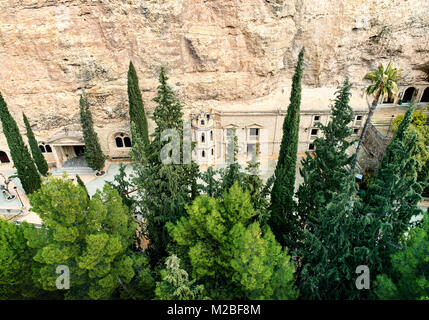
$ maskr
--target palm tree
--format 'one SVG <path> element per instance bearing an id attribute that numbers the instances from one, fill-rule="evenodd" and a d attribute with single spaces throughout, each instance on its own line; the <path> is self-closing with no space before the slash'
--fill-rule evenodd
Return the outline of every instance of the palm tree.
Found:
<path id="1" fill-rule="evenodd" d="M 366 95 L 373 95 L 374 97 L 372 104 L 369 109 L 368 117 L 367 118 L 360 137 L 356 151 L 355 157 L 352 163 L 352 169 L 356 168 L 355 167 L 359 151 L 369 123 L 377 106 L 380 101 L 380 97 L 383 101 L 390 97 L 395 98 L 398 93 L 398 87 L 397 83 L 400 79 L 399 73 L 403 70 L 394 68 L 392 62 L 389 62 L 385 70 L 383 66 L 380 62 L 377 70 L 367 73 L 363 79 L 368 80 L 372 83 L 366 88 Z"/>

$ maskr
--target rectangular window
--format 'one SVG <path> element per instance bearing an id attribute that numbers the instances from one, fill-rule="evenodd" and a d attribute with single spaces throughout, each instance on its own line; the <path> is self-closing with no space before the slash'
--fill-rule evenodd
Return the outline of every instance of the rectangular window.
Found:
<path id="1" fill-rule="evenodd" d="M 319 121 L 320 120 L 320 116 L 316 115 L 318 116 L 314 116 L 314 121 Z"/>
<path id="2" fill-rule="evenodd" d="M 250 136 L 251 136 L 255 137 L 259 135 L 259 128 L 250 128 Z"/>
<path id="3" fill-rule="evenodd" d="M 363 116 L 360 115 L 356 116 L 356 120 L 359 121 L 363 120 L 362 119 L 362 117 Z"/>
<path id="4" fill-rule="evenodd" d="M 355 135 L 358 135 L 359 131 L 359 128 L 355 128 L 353 131 Z"/>
<path id="5" fill-rule="evenodd" d="M 309 150 L 314 150 L 314 145 L 315 144 L 311 143 L 309 145 Z"/>
<path id="6" fill-rule="evenodd" d="M 311 134 L 312 136 L 316 136 L 318 133 L 318 129 L 311 129 Z"/>

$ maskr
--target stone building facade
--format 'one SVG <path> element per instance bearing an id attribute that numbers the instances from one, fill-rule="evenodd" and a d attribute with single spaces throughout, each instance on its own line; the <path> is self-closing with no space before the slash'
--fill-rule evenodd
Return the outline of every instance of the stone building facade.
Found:
<path id="1" fill-rule="evenodd" d="M 267 97 L 256 99 L 251 103 L 241 103 L 236 101 L 226 104 L 201 107 L 197 110 L 187 110 L 185 105 L 185 119 L 191 122 L 192 139 L 196 146 L 192 154 L 192 159 L 202 166 L 209 166 L 225 162 L 229 136 L 234 132 L 237 137 L 238 147 L 238 160 L 244 162 L 250 160 L 256 152 L 259 159 L 275 158 L 278 156 L 282 135 L 282 127 L 289 103 L 289 87 L 284 87 Z M 299 155 L 314 150 L 313 141 L 322 134 L 316 126 L 317 123 L 327 124 L 330 118 L 330 106 L 335 96 L 336 88 L 309 88 L 304 87 L 302 93 L 298 150 Z M 43 154 L 51 167 L 61 167 L 65 161 L 83 154 L 84 150 L 84 144 L 80 124 L 73 123 L 56 129 L 47 134 L 38 130 L 34 130 Z M 103 151 L 110 160 L 128 160 L 131 147 L 131 138 L 128 118 L 124 117 L 100 125 L 95 118 L 95 127 Z M 388 133 L 391 121 L 396 115 L 404 113 L 410 101 L 406 100 L 410 95 L 412 100 L 423 106 L 427 104 L 429 93 L 429 84 L 422 83 L 401 87 L 399 97 L 394 101 L 387 101 L 379 106 L 373 117 L 373 124 L 383 134 Z M 354 111 L 354 119 L 351 124 L 355 138 L 359 137 L 368 113 L 368 101 L 363 92 L 353 89 L 350 104 Z M 6 163 L 11 161 L 8 147 L 3 134 L 0 138 L 0 163 Z M 153 131 L 155 125 L 148 112 L 149 122 L 149 131 Z M 18 116 L 14 115 L 24 136 L 24 127 Z"/>

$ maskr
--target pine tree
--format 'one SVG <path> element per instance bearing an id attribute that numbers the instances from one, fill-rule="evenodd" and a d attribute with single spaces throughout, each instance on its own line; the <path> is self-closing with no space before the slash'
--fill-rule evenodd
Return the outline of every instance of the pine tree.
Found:
<path id="1" fill-rule="evenodd" d="M 414 228 L 410 230 L 400 249 L 391 256 L 391 262 L 393 267 L 391 278 L 385 274 L 378 275 L 374 287 L 377 295 L 379 299 L 398 300 L 418 300 L 422 299 L 429 300 L 429 216 L 427 210 L 423 219 L 423 223 L 421 227 Z"/>
<path id="2" fill-rule="evenodd" d="M 0 218 L 0 300 L 25 299 L 37 299 L 48 298 L 53 299 L 60 298 L 54 295 L 47 296 L 45 292 L 35 286 L 32 277 L 32 273 L 34 250 L 28 246 L 27 241 L 24 236 L 24 231 L 35 227 L 24 222 L 20 225 L 17 225 L 13 222 L 9 222 Z"/>
<path id="3" fill-rule="evenodd" d="M 317 138 L 314 142 L 315 147 L 314 156 L 310 155 L 307 151 L 306 156 L 301 162 L 302 166 L 300 173 L 303 178 L 303 182 L 299 187 L 297 194 L 298 200 L 298 211 L 302 230 L 308 220 L 313 221 L 323 214 L 327 205 L 334 194 L 338 192 L 345 180 L 350 179 L 350 173 L 347 167 L 353 162 L 353 156 L 347 155 L 347 150 L 354 142 L 350 140 L 352 133 L 352 129 L 349 125 L 354 117 L 352 109 L 349 104 L 351 84 L 346 80 L 341 88 L 340 87 L 336 93 L 335 103 L 331 106 L 331 118 L 328 124 L 325 126 L 320 123 L 315 124 L 323 132 L 323 138 Z"/>
<path id="4" fill-rule="evenodd" d="M 130 124 L 132 121 L 135 125 L 135 133 L 136 133 L 142 136 L 143 142 L 147 145 L 149 144 L 149 140 L 148 125 L 141 93 L 139 86 L 138 79 L 136 71 L 132 62 L 130 61 L 128 73 L 128 92 L 129 106 L 129 110 Z M 135 138 L 133 135 L 133 141 Z"/>
<path id="5" fill-rule="evenodd" d="M 26 193 L 30 194 L 40 188 L 41 180 L 36 167 L 26 146 L 19 131 L 17 124 L 9 112 L 7 105 L 0 92 L 0 117 L 2 124 L 3 132 L 6 137 L 12 159 L 17 172 L 17 174 Z"/>
<path id="6" fill-rule="evenodd" d="M 257 213 L 253 208 L 250 194 L 248 190 L 243 191 L 236 181 L 229 191 L 225 191 L 222 197 L 217 199 L 204 195 L 197 197 L 187 208 L 187 215 L 182 217 L 175 224 L 168 222 L 167 227 L 173 239 L 177 244 L 176 250 L 182 254 L 181 258 L 191 272 L 191 276 L 199 283 L 203 284 L 212 299 L 296 299 L 298 293 L 294 284 L 294 267 L 286 248 L 282 248 L 273 235 L 268 226 L 261 227 L 255 219 Z"/>
<path id="7" fill-rule="evenodd" d="M 97 134 L 94 129 L 93 124 L 92 116 L 89 108 L 89 104 L 87 98 L 81 95 L 80 100 L 80 118 L 83 134 L 85 145 L 85 159 L 89 167 L 91 167 L 93 170 L 100 171 L 104 168 L 105 161 L 105 157 L 102 151 L 99 143 Z"/>
<path id="8" fill-rule="evenodd" d="M 62 178 L 47 177 L 47 183 L 43 184 L 39 191 L 29 196 L 32 208 L 43 220 L 42 228 L 38 229 L 26 230 L 24 234 L 31 248 L 37 250 L 34 259 L 34 279 L 37 284 L 49 291 L 57 291 L 55 283 L 58 276 L 55 271 L 58 265 L 65 265 L 69 268 L 71 277 L 70 290 L 66 290 L 65 295 L 66 299 L 109 299 L 119 290 L 130 283 L 136 276 L 136 272 L 145 262 L 131 250 L 136 227 L 118 193 L 107 184 L 89 200 L 84 189 L 74 183 L 66 177 Z"/>
<path id="9" fill-rule="evenodd" d="M 31 127 L 25 114 L 23 114 L 23 118 L 26 129 L 28 141 L 32 155 L 38 170 L 40 174 L 45 176 L 47 174 L 48 170 L 48 165 L 38 145 L 38 144 Z"/>
<path id="10" fill-rule="evenodd" d="M 165 225 L 168 221 L 173 222 L 185 214 L 185 206 L 194 198 L 196 193 L 197 179 L 199 175 L 198 167 L 195 162 L 186 163 L 182 150 L 184 139 L 182 106 L 167 83 L 168 78 L 165 73 L 165 69 L 161 68 L 159 79 L 158 93 L 154 100 L 157 104 L 153 114 L 153 119 L 157 125 L 152 136 L 152 141 L 147 145 L 141 136 L 137 134 L 131 153 L 132 158 L 135 162 L 134 168 L 135 174 L 135 183 L 137 187 L 139 201 L 135 204 L 145 220 L 144 232 L 149 242 L 148 248 L 152 265 L 156 265 L 162 258 L 167 256 L 167 246 L 171 242 Z M 178 163 L 166 163 L 164 151 L 168 146 L 172 146 L 172 152 L 178 154 Z M 163 140 L 163 135 L 167 132 L 175 132 L 175 136 L 168 141 Z M 137 128 L 133 123 L 130 128 L 135 132 Z"/>
<path id="11" fill-rule="evenodd" d="M 293 199 L 295 186 L 296 165 L 297 157 L 300 116 L 301 92 L 301 81 L 303 69 L 304 49 L 302 49 L 299 55 L 293 79 L 290 102 L 283 125 L 283 135 L 277 165 L 275 171 L 275 181 L 271 193 L 271 216 L 269 224 L 278 241 L 284 246 L 286 245 L 292 249 L 298 239 L 298 218 L 295 212 L 295 203 Z"/>

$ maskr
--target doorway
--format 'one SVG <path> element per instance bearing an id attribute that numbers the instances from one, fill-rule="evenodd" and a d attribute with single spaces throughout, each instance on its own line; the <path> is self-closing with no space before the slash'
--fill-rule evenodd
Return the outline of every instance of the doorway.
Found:
<path id="1" fill-rule="evenodd" d="M 85 150 L 85 146 L 79 145 L 81 146 L 74 146 L 74 150 L 76 157 L 79 157 L 84 155 Z"/>

